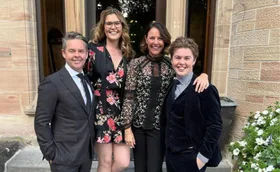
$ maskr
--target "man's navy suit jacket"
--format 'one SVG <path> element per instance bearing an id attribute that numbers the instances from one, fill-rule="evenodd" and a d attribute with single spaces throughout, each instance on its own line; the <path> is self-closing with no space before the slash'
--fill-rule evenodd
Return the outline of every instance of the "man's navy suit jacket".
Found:
<path id="1" fill-rule="evenodd" d="M 193 83 L 196 77 L 197 76 L 193 76 L 192 80 L 186 89 L 173 101 L 171 94 L 172 83 L 167 92 L 162 113 L 161 120 L 161 138 L 162 143 L 169 145 L 170 152 L 178 152 L 183 151 L 191 146 L 193 146 L 196 151 L 201 153 L 205 157 L 209 159 L 207 166 L 217 166 L 222 158 L 220 149 L 218 145 L 218 141 L 220 137 L 222 130 L 221 108 L 219 96 L 218 92 L 215 86 L 211 85 L 201 93 L 195 92 L 195 87 Z M 171 133 L 166 127 L 167 121 L 173 123 Z M 166 145 L 163 147 L 165 152 Z"/>

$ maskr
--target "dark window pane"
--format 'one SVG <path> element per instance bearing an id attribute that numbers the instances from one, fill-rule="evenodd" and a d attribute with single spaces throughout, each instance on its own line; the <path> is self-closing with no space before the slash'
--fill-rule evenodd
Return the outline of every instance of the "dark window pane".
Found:
<path id="1" fill-rule="evenodd" d="M 205 51 L 206 32 L 207 12 L 207 0 L 189 0 L 188 17 L 189 15 L 188 22 L 188 29 L 187 27 L 188 32 L 187 35 L 195 40 L 198 45 L 200 50 L 199 52 L 199 56 L 196 62 L 195 69 L 194 67 L 194 71 L 197 75 L 203 72 Z"/>

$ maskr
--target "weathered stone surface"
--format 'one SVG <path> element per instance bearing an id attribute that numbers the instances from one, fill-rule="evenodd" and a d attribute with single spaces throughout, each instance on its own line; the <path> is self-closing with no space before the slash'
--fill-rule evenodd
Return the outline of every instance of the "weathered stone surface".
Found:
<path id="1" fill-rule="evenodd" d="M 228 48 L 229 46 L 229 41 L 230 29 L 230 25 L 217 25 L 219 26 L 215 26 L 215 35 L 214 44 L 214 48 Z"/>
<path id="2" fill-rule="evenodd" d="M 20 69 L 30 69 L 37 65 L 38 65 L 37 62 L 38 61 L 34 58 L 23 59 L 21 58 L 13 58 L 12 60 L 13 64 L 13 68 Z"/>
<path id="3" fill-rule="evenodd" d="M 229 69 L 229 73 L 228 77 L 231 79 L 238 79 L 239 71 L 239 69 Z"/>
<path id="4" fill-rule="evenodd" d="M 226 24 L 227 25 L 231 24 L 232 12 L 232 5 L 233 1 L 217 1 L 216 8 L 216 25 L 222 25 Z"/>
<path id="5" fill-rule="evenodd" d="M 9 94 L 11 95 L 4 94 L 0 94 L 0 116 L 3 115 L 8 115 L 6 114 L 13 115 L 19 115 L 21 114 L 20 107 L 20 99 L 18 95 L 19 94 Z"/>
<path id="6" fill-rule="evenodd" d="M 264 101 L 264 96 L 262 95 L 246 95 L 246 100 L 247 102 L 256 103 L 263 103 Z"/>
<path id="7" fill-rule="evenodd" d="M 262 65 L 261 76 L 261 80 L 264 81 L 272 81 L 277 82 L 275 81 L 280 81 L 280 62 L 263 62 Z M 280 54 L 279 55 L 280 57 Z"/>
<path id="8" fill-rule="evenodd" d="M 261 66 L 261 62 L 248 61 L 244 61 L 243 65 L 243 69 L 246 70 L 260 70 Z"/>
<path id="9" fill-rule="evenodd" d="M 266 45 L 268 44 L 269 36 L 269 30 L 256 30 L 258 31 L 253 31 L 243 32 L 237 33 L 235 37 L 232 37 L 231 46 L 235 47 L 236 46 L 244 46 L 261 45 Z"/>
<path id="10" fill-rule="evenodd" d="M 12 60 L 7 58 L 2 58 L 1 61 L 0 65 L 0 69 L 10 69 L 12 66 Z"/>
<path id="11" fill-rule="evenodd" d="M 13 59 L 14 58 L 23 58 L 21 59 L 29 58 L 33 57 L 34 59 L 38 59 L 37 56 L 37 51 L 38 51 L 37 47 L 30 45 L 23 45 L 21 46 L 15 46 L 11 47 L 11 51 Z"/>
<path id="12" fill-rule="evenodd" d="M 280 29 L 272 29 L 274 30 L 270 30 L 270 38 L 269 41 L 270 39 L 269 44 L 272 45 L 280 45 Z"/>
<path id="13" fill-rule="evenodd" d="M 250 20 L 246 21 L 242 21 L 238 23 L 237 31 L 240 32 L 246 31 L 250 31 L 255 29 L 255 21 L 253 20 Z"/>
<path id="14" fill-rule="evenodd" d="M 234 68 L 238 68 L 241 69 L 243 64 L 244 53 L 244 49 L 242 47 L 239 47 L 235 48 L 231 48 L 230 51 L 229 67 L 230 69 Z"/>
<path id="15" fill-rule="evenodd" d="M 239 115 L 235 115 L 235 117 L 232 124 L 231 131 L 231 133 L 235 136 L 233 137 L 242 138 L 244 134 L 242 129 L 245 125 L 247 121 L 247 118 Z"/>
<path id="16" fill-rule="evenodd" d="M 225 84 L 227 84 L 226 79 L 227 81 L 227 71 L 219 71 L 221 72 L 215 71 L 217 72 L 212 72 L 212 74 L 211 83 L 212 83 L 216 86 L 219 91 L 219 95 L 221 96 L 225 96 L 226 92 L 227 85 Z"/>
<path id="17" fill-rule="evenodd" d="M 12 0 L 11 2 L 10 0 L 9 9 L 10 16 L 9 20 L 30 20 L 32 15 L 32 11 L 29 11 L 25 8 L 24 3 L 22 0 L 21 2 Z"/>
<path id="18" fill-rule="evenodd" d="M 237 99 L 240 100 L 244 100 L 246 99 L 245 94 L 246 96 L 246 81 L 241 81 L 232 79 L 228 79 L 228 96 L 235 100 Z"/>
<path id="19" fill-rule="evenodd" d="M 266 8 L 257 10 L 256 21 L 256 29 L 267 29 L 280 28 L 280 7 L 273 7 L 269 8 Z"/>
<path id="20" fill-rule="evenodd" d="M 20 27 L 21 28 L 25 27 L 27 23 L 26 21 L 0 21 L 1 28 L 0 26 L 0 28 L 3 29 L 16 28 Z"/>
<path id="21" fill-rule="evenodd" d="M 232 23 L 231 33 L 231 37 L 235 37 L 237 33 L 237 31 L 238 23 Z"/>
<path id="22" fill-rule="evenodd" d="M 263 60 L 261 61 L 277 60 L 277 62 L 280 58 L 280 46 L 272 46 L 270 47 L 256 47 L 248 48 L 244 50 L 244 60 L 248 60 L 246 61 L 252 60 L 256 61 Z"/>
<path id="23" fill-rule="evenodd" d="M 259 80 L 260 78 L 260 71 L 253 70 L 255 71 L 249 70 L 241 70 L 240 72 L 239 70 L 239 75 L 238 75 L 240 80 Z"/>
<path id="24" fill-rule="evenodd" d="M 36 140 L 35 136 L 34 127 L 34 118 L 29 116 L 25 115 L 23 113 L 19 115 L 5 115 L 1 114 L 0 117 L 1 122 L 0 131 L 0 138 L 7 137 L 15 137 L 20 136 L 25 139 L 28 140 Z"/>
<path id="25" fill-rule="evenodd" d="M 265 96 L 264 99 L 264 105 L 263 103 L 264 107 L 265 109 L 266 107 L 274 105 L 274 104 L 276 101 L 280 101 L 280 96 Z"/>
<path id="26" fill-rule="evenodd" d="M 280 95 L 280 83 L 272 82 L 248 82 L 246 91 L 247 93 L 258 94 L 263 94 L 269 96 L 269 95 L 278 96 Z"/>
<path id="27" fill-rule="evenodd" d="M 254 9 L 262 7 L 267 7 L 279 4 L 280 3 L 279 0 L 242 0 L 238 1 L 234 1 L 234 6 L 233 11 L 234 13 L 238 13 L 242 11 L 247 10 Z"/>
<path id="28" fill-rule="evenodd" d="M 11 56 L 11 48 L 4 47 L 0 47 L 0 58 L 4 58 L 2 59 L 6 58 L 10 58 Z"/>
<path id="29" fill-rule="evenodd" d="M 1 80 L 3 80 L 6 82 L 0 82 L 0 93 L 20 93 L 28 91 L 31 91 L 31 87 L 35 88 L 33 87 L 34 86 L 29 84 L 37 83 L 34 81 L 37 81 L 38 77 L 36 69 L 19 69 L 15 70 L 7 69 L 1 71 L 2 75 L 1 76 Z"/>
<path id="30" fill-rule="evenodd" d="M 249 102 L 238 100 L 237 99 L 237 103 L 238 105 L 236 111 L 237 114 L 239 115 L 247 118 L 251 116 L 251 113 L 253 113 L 257 111 L 262 111 L 265 109 L 262 107 L 262 103 L 255 103 Z"/>
<path id="31" fill-rule="evenodd" d="M 0 2 L 1 6 L 0 4 L 0 9 L 1 13 L 0 14 L 0 20 L 8 20 L 10 15 L 9 14 L 9 1 L 5 0 L 1 0 Z"/>
<path id="32" fill-rule="evenodd" d="M 256 11 L 254 10 L 250 10 L 252 11 L 248 11 L 242 12 L 238 14 L 234 14 L 232 18 L 232 22 L 234 23 L 247 20 L 255 19 L 256 15 Z"/>
<path id="33" fill-rule="evenodd" d="M 29 21 L 37 22 L 36 21 L 36 14 L 35 1 L 31 1 L 27 0 L 29 1 L 25 1 L 24 6 L 24 11 L 29 14 L 28 22 Z"/>
<path id="34" fill-rule="evenodd" d="M 1 41 L 9 43 L 15 45 L 24 45 L 29 44 L 33 45 L 36 37 L 31 37 L 31 33 L 29 32 L 35 31 L 35 29 L 31 27 L 26 27 L 28 28 L 23 27 L 11 28 L 1 28 L 0 26 L 0 39 Z"/>
<path id="35" fill-rule="evenodd" d="M 227 71 L 228 67 L 229 51 L 229 49 L 227 48 L 216 48 L 215 50 L 214 48 L 213 58 L 213 62 L 212 71 Z"/>

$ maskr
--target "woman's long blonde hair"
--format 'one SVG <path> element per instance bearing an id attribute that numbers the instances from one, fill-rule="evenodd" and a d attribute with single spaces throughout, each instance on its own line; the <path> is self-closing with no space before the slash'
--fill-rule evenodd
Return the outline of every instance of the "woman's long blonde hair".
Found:
<path id="1" fill-rule="evenodd" d="M 133 58 L 135 54 L 132 48 L 130 41 L 129 33 L 129 29 L 128 25 L 121 12 L 115 8 L 111 7 L 106 8 L 108 9 L 102 11 L 100 17 L 100 21 L 92 28 L 91 32 L 93 36 L 93 37 L 91 40 L 92 42 L 97 43 L 104 41 L 106 38 L 106 36 L 104 32 L 104 27 L 106 18 L 108 15 L 115 14 L 121 22 L 122 24 L 122 34 L 119 41 L 119 48 L 122 50 L 123 56 L 129 59 Z"/>

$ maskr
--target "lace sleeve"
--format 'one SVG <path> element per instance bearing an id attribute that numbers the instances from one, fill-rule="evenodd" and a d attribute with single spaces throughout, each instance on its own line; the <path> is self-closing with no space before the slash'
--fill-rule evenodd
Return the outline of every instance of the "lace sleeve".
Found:
<path id="1" fill-rule="evenodd" d="M 122 125 L 125 129 L 130 127 L 133 119 L 133 110 L 135 99 L 135 93 L 137 85 L 137 65 L 138 67 L 137 59 L 132 59 L 128 66 L 128 68 L 127 77 L 125 85 L 124 97 L 123 108 L 121 114 L 121 121 Z"/>

